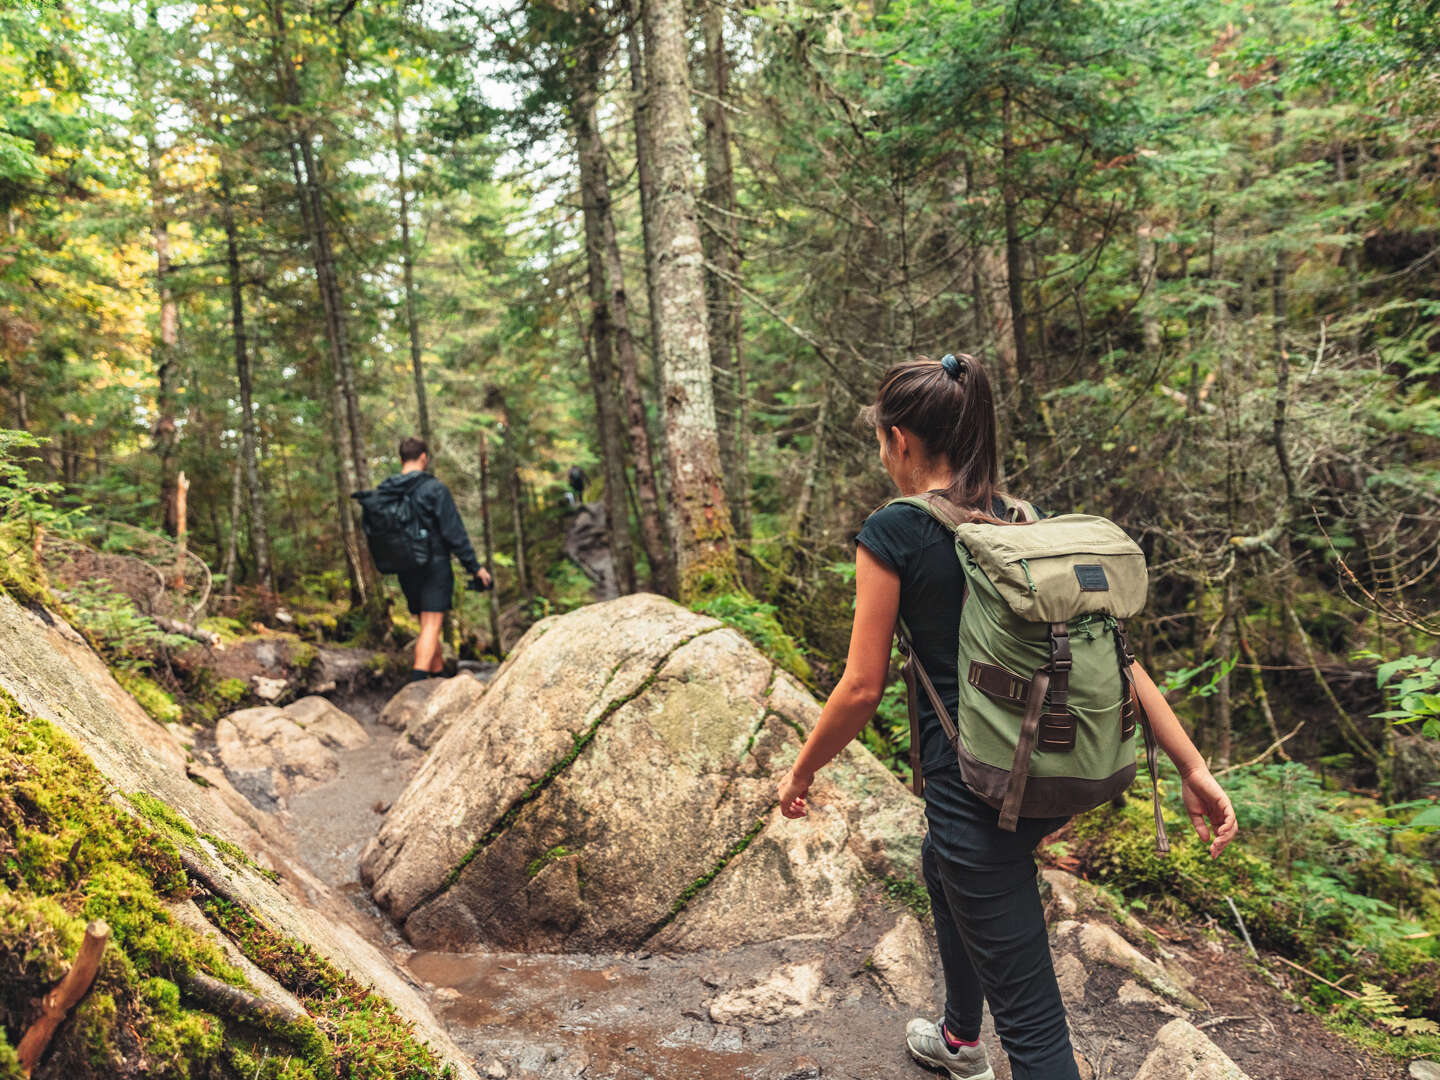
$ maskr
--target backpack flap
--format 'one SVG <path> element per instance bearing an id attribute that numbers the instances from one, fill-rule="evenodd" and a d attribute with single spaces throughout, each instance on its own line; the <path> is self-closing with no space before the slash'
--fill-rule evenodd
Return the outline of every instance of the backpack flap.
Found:
<path id="1" fill-rule="evenodd" d="M 1102 613 L 1121 619 L 1133 617 L 1143 609 L 1148 586 L 1145 558 L 1139 546 L 1112 521 L 1091 515 L 1067 514 L 1013 527 L 971 521 L 955 527 L 955 534 L 1016 616 L 1028 622 L 1048 624 L 1069 622 L 1085 614 Z"/>

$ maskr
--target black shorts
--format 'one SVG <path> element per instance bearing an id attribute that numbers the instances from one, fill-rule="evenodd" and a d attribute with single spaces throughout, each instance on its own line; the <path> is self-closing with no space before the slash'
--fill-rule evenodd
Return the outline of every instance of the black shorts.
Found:
<path id="1" fill-rule="evenodd" d="M 399 584 L 404 594 L 411 614 L 418 614 L 422 612 L 443 612 L 451 610 L 454 585 L 454 575 L 451 561 L 448 556 L 442 559 L 435 559 L 423 566 L 412 570 L 403 571 L 398 574 Z"/>

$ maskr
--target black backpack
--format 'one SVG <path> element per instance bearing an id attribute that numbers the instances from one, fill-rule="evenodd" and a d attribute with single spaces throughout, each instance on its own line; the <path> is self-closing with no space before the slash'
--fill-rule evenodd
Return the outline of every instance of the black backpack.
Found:
<path id="1" fill-rule="evenodd" d="M 391 574 L 418 568 L 427 564 L 432 558 L 429 524 L 414 500 L 415 495 L 429 480 L 424 480 L 404 488 L 384 487 L 353 493 L 352 497 L 362 505 L 362 526 L 376 568 L 382 573 Z"/>

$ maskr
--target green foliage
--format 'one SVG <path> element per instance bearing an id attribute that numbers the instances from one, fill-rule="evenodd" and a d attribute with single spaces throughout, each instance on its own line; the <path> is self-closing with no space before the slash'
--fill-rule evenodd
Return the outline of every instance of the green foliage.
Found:
<path id="1" fill-rule="evenodd" d="M 1376 675 L 1377 685 L 1385 691 L 1393 708 L 1376 714 L 1376 718 L 1387 719 L 1398 727 L 1416 727 L 1427 737 L 1440 740 L 1440 693 L 1433 692 L 1440 686 L 1440 658 L 1419 657 L 1412 655 L 1379 663 Z M 1380 659 L 1374 653 L 1361 653 L 1357 659 Z"/>
<path id="2" fill-rule="evenodd" d="M 132 667 L 121 667 L 113 668 L 113 673 L 120 686 L 133 697 L 145 712 L 155 720 L 164 723 L 178 722 L 184 718 L 184 710 L 175 700 L 173 696 L 153 679 Z"/>
<path id="3" fill-rule="evenodd" d="M 928 893 L 923 883 L 910 876 L 899 877 L 893 876 L 887 878 L 884 883 L 884 891 L 890 899 L 907 907 L 918 917 L 925 919 L 932 915 Z"/>
<path id="4" fill-rule="evenodd" d="M 1430 860 L 1399 855 L 1400 840 L 1415 833 L 1410 810 L 1388 808 L 1361 796 L 1342 798 L 1323 788 L 1315 772 L 1294 762 L 1237 769 L 1224 779 L 1237 811 L 1241 840 L 1213 862 L 1183 816 L 1173 775 L 1166 778 L 1167 819 L 1174 845 L 1168 857 L 1154 854 L 1152 817 L 1144 799 L 1131 798 L 1121 810 L 1106 807 L 1076 819 L 1073 829 L 1080 856 L 1096 878 L 1157 909 L 1187 920 L 1209 916 L 1228 923 L 1226 897 L 1232 897 L 1257 945 L 1275 949 L 1335 981 L 1347 975 L 1360 976 L 1386 988 L 1408 1012 L 1440 1017 L 1435 981 L 1440 975 L 1440 881 Z M 1341 996 L 1318 985 L 1313 996 L 1332 1005 Z"/>
<path id="5" fill-rule="evenodd" d="M 100 646 L 113 667 L 132 669 L 148 665 L 156 650 L 184 648 L 192 644 L 188 638 L 162 631 L 153 618 L 141 612 L 131 598 L 115 589 L 110 583 L 99 580 L 87 580 L 57 592 L 77 622 Z"/>
<path id="6" fill-rule="evenodd" d="M 779 622 L 776 606 L 758 601 L 747 594 L 729 592 L 716 595 L 694 606 L 693 610 L 717 619 L 741 633 L 784 670 L 809 685 L 813 679 L 813 673 L 801 647 Z"/>

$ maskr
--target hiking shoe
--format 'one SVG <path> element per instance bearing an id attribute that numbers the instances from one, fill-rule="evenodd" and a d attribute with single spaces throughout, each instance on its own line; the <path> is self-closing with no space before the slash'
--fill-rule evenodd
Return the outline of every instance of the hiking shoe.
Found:
<path id="1" fill-rule="evenodd" d="M 907 1049 L 912 1057 L 921 1064 L 947 1073 L 951 1080 L 995 1080 L 983 1042 L 972 1047 L 963 1046 L 953 1052 L 948 1048 L 937 1022 L 928 1019 L 917 1018 L 910 1020 L 906 1030 Z"/>

